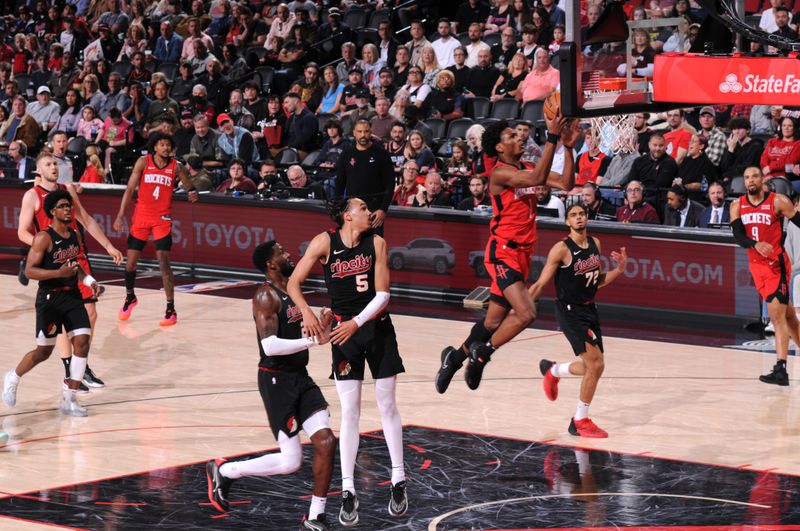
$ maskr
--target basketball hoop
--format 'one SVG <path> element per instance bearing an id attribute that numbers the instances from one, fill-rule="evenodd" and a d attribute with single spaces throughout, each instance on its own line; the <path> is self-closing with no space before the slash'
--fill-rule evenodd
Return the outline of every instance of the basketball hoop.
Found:
<path id="1" fill-rule="evenodd" d="M 597 141 L 601 150 L 605 152 L 610 152 L 616 155 L 622 153 L 631 153 L 635 151 L 638 140 L 638 134 L 634 126 L 634 122 L 635 118 L 633 114 L 626 115 L 610 115 L 590 118 L 591 129 L 593 136 Z"/>

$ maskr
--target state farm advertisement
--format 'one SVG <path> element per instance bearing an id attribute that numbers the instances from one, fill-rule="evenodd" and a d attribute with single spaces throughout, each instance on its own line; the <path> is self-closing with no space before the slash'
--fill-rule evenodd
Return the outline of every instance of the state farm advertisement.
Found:
<path id="1" fill-rule="evenodd" d="M 739 249 L 728 243 L 713 243 L 605 233 L 598 227 L 593 233 L 601 239 L 605 269 L 615 266 L 607 259 L 611 251 L 625 246 L 630 257 L 624 275 L 611 287 L 601 290 L 598 300 L 603 302 L 653 308 L 733 315 L 752 315 L 757 298 Z M 173 210 L 173 261 L 252 270 L 251 252 L 258 243 L 277 238 L 296 258 L 302 255 L 313 237 L 334 225 L 322 210 L 279 208 L 274 202 L 236 204 L 235 198 L 225 203 L 204 202 L 202 197 L 196 205 L 176 200 Z M 488 229 L 488 217 L 478 223 L 445 214 L 429 219 L 391 216 L 391 211 L 386 226 L 392 284 L 439 290 L 467 292 L 480 285 L 488 286 L 489 280 L 483 261 Z M 112 226 L 120 201 L 120 196 L 84 191 L 81 201 L 119 249 L 126 249 L 127 230 L 116 232 Z M 0 246 L 19 246 L 16 234 L 18 211 L 24 189 L 3 189 L 0 198 L 1 213 Z M 562 224 L 555 222 L 538 223 L 539 238 L 532 257 L 529 281 L 534 281 L 543 267 L 549 248 L 566 234 Z M 144 258 L 154 258 L 153 245 L 147 245 Z M 99 251 L 98 245 L 89 237 L 90 250 Z M 544 295 L 552 297 L 554 292 L 551 286 Z"/>
<path id="2" fill-rule="evenodd" d="M 796 58 L 727 56 L 723 57 L 714 57 L 692 54 L 665 53 L 656 55 L 653 82 L 653 97 L 656 102 L 682 102 L 700 104 L 731 104 L 796 105 L 800 99 L 800 64 Z"/>

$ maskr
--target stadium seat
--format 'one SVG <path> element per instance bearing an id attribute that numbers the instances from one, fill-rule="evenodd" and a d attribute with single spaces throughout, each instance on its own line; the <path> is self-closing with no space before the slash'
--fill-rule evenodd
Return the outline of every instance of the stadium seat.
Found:
<path id="1" fill-rule="evenodd" d="M 433 139 L 440 139 L 445 137 L 447 124 L 445 120 L 440 118 L 433 118 L 424 121 L 425 124 L 430 128 L 433 133 Z"/>
<path id="2" fill-rule="evenodd" d="M 299 158 L 298 154 L 295 149 L 287 147 L 280 151 L 275 159 L 277 165 L 285 165 L 296 164 L 299 162 Z"/>
<path id="3" fill-rule="evenodd" d="M 471 118 L 458 118 L 450 122 L 448 126 L 446 135 L 448 139 L 459 138 L 464 139 L 466 135 L 466 131 L 475 123 Z"/>
<path id="4" fill-rule="evenodd" d="M 371 28 L 367 28 L 363 27 L 356 30 L 356 45 L 361 48 L 367 43 L 377 44 L 380 39 L 377 30 Z"/>
<path id="5" fill-rule="evenodd" d="M 133 68 L 131 63 L 127 61 L 114 62 L 110 71 L 118 73 L 122 77 L 123 81 L 126 80 L 132 69 Z"/>
<path id="6" fill-rule="evenodd" d="M 492 103 L 488 98 L 480 97 L 466 98 L 466 116 L 477 120 L 489 117 L 491 110 Z"/>
<path id="7" fill-rule="evenodd" d="M 782 177 L 776 177 L 766 181 L 766 183 L 768 188 L 776 193 L 785 195 L 790 196 L 794 195 L 794 191 L 792 186 L 790 182 L 786 179 Z"/>
<path id="8" fill-rule="evenodd" d="M 501 43 L 501 33 L 493 33 L 484 37 L 483 40 L 491 48 L 495 46 L 499 46 Z"/>
<path id="9" fill-rule="evenodd" d="M 343 19 L 343 22 L 352 29 L 355 30 L 366 27 L 368 20 L 368 13 L 366 10 L 359 8 L 352 8 L 345 12 Z"/>
<path id="10" fill-rule="evenodd" d="M 315 150 L 307 155 L 303 161 L 301 165 L 308 168 L 313 168 L 317 166 L 317 159 L 322 150 Z"/>
<path id="11" fill-rule="evenodd" d="M 729 185 L 729 189 L 728 191 L 729 195 L 741 195 L 746 193 L 746 189 L 744 183 L 744 176 L 736 176 L 731 179 Z"/>
<path id="12" fill-rule="evenodd" d="M 492 107 L 490 115 L 491 118 L 505 119 L 512 120 L 517 118 L 519 112 L 520 106 L 519 102 L 515 99 L 506 98 L 495 101 Z"/>
<path id="13" fill-rule="evenodd" d="M 386 20 L 390 20 L 391 16 L 390 10 L 385 9 L 372 12 L 369 17 L 369 21 L 367 25 L 369 27 L 377 30 L 378 26 L 382 21 Z"/>
<path id="14" fill-rule="evenodd" d="M 533 129 L 535 128 L 543 118 L 543 101 L 533 100 L 525 103 L 522 108 L 520 114 L 520 119 L 529 123 Z"/>
<path id="15" fill-rule="evenodd" d="M 13 76 L 18 85 L 20 93 L 28 97 L 34 95 L 38 87 L 31 87 L 31 77 L 26 74 L 17 74 Z"/>
<path id="16" fill-rule="evenodd" d="M 69 140 L 66 150 L 67 154 L 78 155 L 85 155 L 85 151 L 88 145 L 88 142 L 85 137 L 81 136 L 75 136 Z"/>
<path id="17" fill-rule="evenodd" d="M 179 65 L 176 63 L 164 62 L 159 65 L 156 69 L 156 71 L 164 74 L 170 84 L 174 81 L 176 74 L 177 74 Z"/>
<path id="18" fill-rule="evenodd" d="M 271 86 L 272 85 L 275 73 L 273 68 L 269 66 L 261 66 L 255 69 L 258 75 L 260 80 L 261 90 L 263 94 L 269 94 Z"/>
<path id="19" fill-rule="evenodd" d="M 468 32 L 463 32 L 456 35 L 457 38 L 462 45 L 466 47 L 471 42 L 468 36 Z"/>

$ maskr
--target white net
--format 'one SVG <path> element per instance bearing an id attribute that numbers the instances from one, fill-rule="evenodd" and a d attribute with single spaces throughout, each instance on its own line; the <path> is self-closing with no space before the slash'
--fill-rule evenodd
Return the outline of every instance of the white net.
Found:
<path id="1" fill-rule="evenodd" d="M 630 153 L 636 150 L 638 134 L 634 126 L 634 114 L 623 114 L 621 115 L 612 115 L 590 118 L 591 130 L 602 151 L 616 154 L 623 153 Z"/>

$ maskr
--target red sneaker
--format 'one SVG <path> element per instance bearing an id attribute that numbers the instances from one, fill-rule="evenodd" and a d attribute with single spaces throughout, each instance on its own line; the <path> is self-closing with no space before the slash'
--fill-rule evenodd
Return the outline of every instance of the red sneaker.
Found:
<path id="1" fill-rule="evenodd" d="M 540 370 L 543 376 L 543 389 L 546 396 L 550 401 L 555 401 L 558 396 L 558 385 L 560 378 L 553 375 L 550 370 L 555 363 L 553 361 L 542 359 L 540 362 Z"/>
<path id="2" fill-rule="evenodd" d="M 592 420 L 588 418 L 576 421 L 572 418 L 568 430 L 571 435 L 590 438 L 608 438 L 608 433 L 597 426 Z"/>
<path id="3" fill-rule="evenodd" d="M 164 317 L 160 321 L 159 326 L 171 326 L 177 324 L 177 315 L 176 311 L 172 310 L 167 310 Z"/>
<path id="4" fill-rule="evenodd" d="M 118 313 L 118 319 L 122 321 L 127 321 L 130 317 L 133 310 L 138 304 L 138 300 L 135 298 L 131 300 L 126 300 L 123 306 Z"/>

